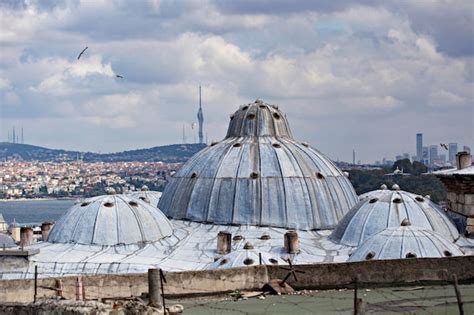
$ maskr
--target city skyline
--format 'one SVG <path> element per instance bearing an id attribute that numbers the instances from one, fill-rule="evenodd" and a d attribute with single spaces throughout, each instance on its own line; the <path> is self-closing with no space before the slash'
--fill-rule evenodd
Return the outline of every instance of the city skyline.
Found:
<path id="1" fill-rule="evenodd" d="M 0 140 L 5 141 L 13 126 L 24 127 L 28 143 L 47 147 L 99 152 L 113 152 L 181 142 L 183 125 L 190 126 L 196 118 L 196 88 L 201 82 L 205 91 L 206 131 L 210 141 L 220 140 L 234 107 L 260 98 L 269 103 L 277 103 L 288 114 L 294 136 L 316 147 L 334 160 L 351 161 L 354 148 L 358 159 L 365 163 L 384 156 L 393 157 L 403 152 L 414 154 L 413 135 L 422 131 L 426 144 L 456 143 L 473 147 L 473 46 L 469 45 L 473 32 L 468 0 L 449 6 L 439 2 L 397 5 L 394 1 L 375 5 L 370 2 L 333 4 L 298 1 L 291 6 L 278 1 L 269 6 L 259 6 L 249 2 L 221 3 L 212 1 L 175 3 L 148 1 L 141 4 L 61 1 L 54 5 L 33 1 L 24 4 L 0 2 L 0 55 Z M 87 46 L 88 50 L 77 60 L 77 54 Z"/>

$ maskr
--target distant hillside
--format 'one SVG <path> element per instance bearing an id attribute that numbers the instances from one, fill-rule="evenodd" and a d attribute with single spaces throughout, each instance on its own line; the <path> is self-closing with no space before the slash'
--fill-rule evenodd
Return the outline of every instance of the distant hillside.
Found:
<path id="1" fill-rule="evenodd" d="M 80 157 L 86 162 L 96 162 L 100 161 L 105 162 L 132 161 L 161 161 L 170 163 L 177 162 L 183 162 L 187 160 L 196 153 L 207 146 L 204 144 L 176 144 L 156 147 L 145 149 L 141 149 L 105 154 L 94 153 L 90 152 L 71 151 L 56 149 L 50 149 L 33 145 L 21 144 L 16 144 L 0 142 L 0 160 L 13 159 L 29 161 L 33 160 L 44 161 L 70 161 L 78 159 Z"/>

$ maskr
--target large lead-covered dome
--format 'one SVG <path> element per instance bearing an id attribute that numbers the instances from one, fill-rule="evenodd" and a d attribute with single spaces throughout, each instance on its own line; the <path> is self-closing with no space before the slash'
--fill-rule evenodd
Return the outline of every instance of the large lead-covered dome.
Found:
<path id="1" fill-rule="evenodd" d="M 171 218 L 222 224 L 245 224 L 304 229 L 303 230 L 333 228 L 357 201 L 357 196 L 351 184 L 344 174 L 326 157 L 315 149 L 292 138 L 288 122 L 285 116 L 277 107 L 258 100 L 254 103 L 242 106 L 232 115 L 226 138 L 222 141 L 203 150 L 194 156 L 171 178 L 159 202 L 159 208 Z"/>
<path id="2" fill-rule="evenodd" d="M 48 242 L 59 243 L 72 243 L 106 245 L 110 246 L 114 245 L 144 243 L 157 241 L 173 234 L 173 227 L 171 223 L 162 212 L 155 207 L 143 201 L 123 195 L 105 195 L 87 199 L 82 202 L 75 205 L 55 224 L 48 237 Z"/>

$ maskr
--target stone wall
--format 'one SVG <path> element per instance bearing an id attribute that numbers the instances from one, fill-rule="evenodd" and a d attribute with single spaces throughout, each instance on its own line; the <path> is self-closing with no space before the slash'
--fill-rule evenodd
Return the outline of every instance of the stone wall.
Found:
<path id="1" fill-rule="evenodd" d="M 440 179 L 446 187 L 448 191 L 447 198 L 447 206 L 452 211 L 467 217 L 466 224 L 466 232 L 470 234 L 474 233 L 474 176 L 451 175 L 449 176 L 439 176 Z"/>
<path id="2" fill-rule="evenodd" d="M 455 273 L 460 281 L 469 282 L 474 281 L 474 256 L 410 259 L 346 263 L 336 263 L 305 265 L 299 265 L 294 268 L 306 272 L 298 275 L 298 283 L 292 278 L 288 279 L 289 284 L 298 289 L 320 289 L 339 288 L 349 286 L 357 276 L 360 286 L 383 286 L 416 283 L 422 281 L 445 281 Z M 236 290 L 253 290 L 261 288 L 268 280 L 277 278 L 283 279 L 288 272 L 276 266 L 261 266 L 215 270 L 176 272 L 165 273 L 167 282 L 164 287 L 165 293 L 171 296 L 181 296 L 208 295 Z M 124 275 L 101 275 L 85 276 L 83 281 L 85 288 L 86 299 L 96 299 L 110 297 L 122 297 L 139 296 L 148 290 L 147 274 L 128 274 Z M 0 280 L 0 301 L 25 303 L 33 301 L 34 291 L 34 280 Z M 54 297 L 56 292 L 47 288 L 54 288 L 58 278 L 39 278 L 38 283 L 38 298 L 45 298 Z M 63 296 L 68 299 L 75 299 L 77 277 L 61 277 L 64 289 Z"/>

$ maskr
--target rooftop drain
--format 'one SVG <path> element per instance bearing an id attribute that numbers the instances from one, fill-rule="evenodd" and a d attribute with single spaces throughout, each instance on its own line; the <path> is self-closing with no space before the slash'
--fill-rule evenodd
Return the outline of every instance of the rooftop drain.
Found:
<path id="1" fill-rule="evenodd" d="M 233 239 L 235 241 L 239 241 L 245 238 L 241 235 L 239 234 L 238 234 L 234 236 Z"/>
<path id="2" fill-rule="evenodd" d="M 324 175 L 319 172 L 317 172 L 316 175 L 318 179 L 324 179 L 325 178 Z"/>
<path id="3" fill-rule="evenodd" d="M 248 266 L 249 265 L 250 265 L 254 264 L 254 260 L 250 258 L 246 258 L 243 262 L 244 264 Z"/>
<path id="4" fill-rule="evenodd" d="M 220 265 L 224 265 L 224 264 L 228 263 L 228 259 L 224 259 L 226 258 L 222 259 L 219 263 Z"/>
<path id="5" fill-rule="evenodd" d="M 84 207 L 90 204 L 90 202 L 83 202 L 83 204 L 82 202 L 80 206 L 83 207 Z"/>
<path id="6" fill-rule="evenodd" d="M 241 147 L 242 146 L 241 143 L 237 143 L 233 144 L 233 147 Z"/>
<path id="7" fill-rule="evenodd" d="M 114 206 L 115 205 L 111 202 L 106 202 L 105 201 L 104 206 L 109 208 Z"/>
<path id="8" fill-rule="evenodd" d="M 444 256 L 449 257 L 453 256 L 451 255 L 453 254 L 449 251 L 446 250 L 443 252 Z"/>
<path id="9" fill-rule="evenodd" d="M 301 144 L 306 147 L 309 147 L 309 144 L 306 142 L 302 142 Z"/>
<path id="10" fill-rule="evenodd" d="M 138 205 L 138 203 L 134 201 L 131 201 L 130 200 L 129 205 L 133 207 L 137 207 Z"/>
<path id="11" fill-rule="evenodd" d="M 373 198 L 369 200 L 370 205 L 371 204 L 374 203 L 378 201 L 378 198 Z"/>
<path id="12" fill-rule="evenodd" d="M 255 114 L 249 114 L 248 116 L 247 114 L 247 119 L 251 120 L 255 119 Z"/>
<path id="13" fill-rule="evenodd" d="M 246 242 L 243 248 L 243 249 L 247 250 L 251 250 L 255 248 L 254 247 L 250 242 Z"/>
<path id="14" fill-rule="evenodd" d="M 210 146 L 211 146 L 211 147 L 216 145 L 217 143 L 218 145 L 218 142 L 214 142 L 216 141 L 212 142 Z"/>
<path id="15" fill-rule="evenodd" d="M 282 117 L 277 113 L 273 113 L 273 117 L 278 120 Z"/>
<path id="16" fill-rule="evenodd" d="M 275 148 L 281 148 L 281 145 L 278 143 L 274 143 L 271 145 Z"/>
<path id="17" fill-rule="evenodd" d="M 256 179 L 260 176 L 259 175 L 257 172 L 253 172 L 250 174 L 250 178 L 252 179 Z"/>
<path id="18" fill-rule="evenodd" d="M 278 261 L 276 259 L 272 258 L 271 259 L 270 257 L 269 262 L 275 265 L 278 265 Z"/>
<path id="19" fill-rule="evenodd" d="M 230 120 L 233 120 L 234 118 L 234 114 L 231 114 L 230 116 Z"/>
<path id="20" fill-rule="evenodd" d="M 402 226 L 411 226 L 411 222 L 406 218 L 402 220 L 401 225 Z"/>
<path id="21" fill-rule="evenodd" d="M 191 178 L 197 178 L 197 174 L 198 173 L 194 172 L 191 174 Z"/>
<path id="22" fill-rule="evenodd" d="M 264 105 L 259 105 L 259 108 L 264 109 L 267 107 Z"/>
<path id="23" fill-rule="evenodd" d="M 408 258 L 416 258 L 417 257 L 416 253 L 408 252 L 405 257 Z"/>
<path id="24" fill-rule="evenodd" d="M 424 200 L 424 198 L 420 196 L 416 196 L 418 197 L 415 197 L 415 200 L 419 202 L 423 202 Z"/>
<path id="25" fill-rule="evenodd" d="M 399 204 L 402 203 L 402 199 L 400 198 L 394 198 L 393 201 L 393 203 Z"/>
<path id="26" fill-rule="evenodd" d="M 370 260 L 374 258 L 375 257 L 375 253 L 372 251 L 368 253 L 367 254 L 365 258 L 366 260 Z"/>
<path id="27" fill-rule="evenodd" d="M 269 234 L 265 233 L 261 235 L 260 239 L 263 240 L 267 240 L 271 239 L 271 236 Z"/>
<path id="28" fill-rule="evenodd" d="M 243 108 L 242 106 L 242 111 L 246 111 L 248 108 L 248 106 L 244 106 Z"/>

